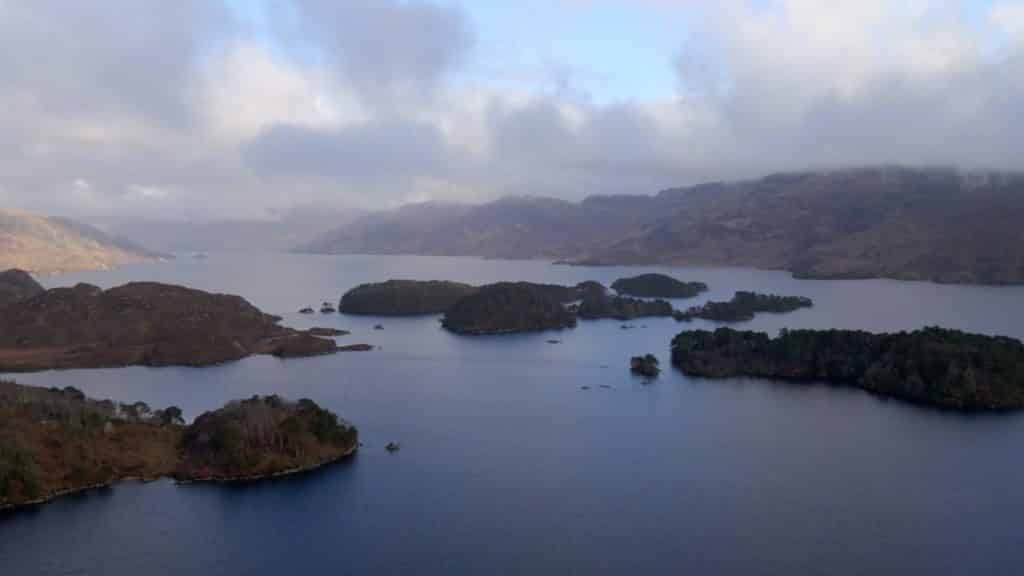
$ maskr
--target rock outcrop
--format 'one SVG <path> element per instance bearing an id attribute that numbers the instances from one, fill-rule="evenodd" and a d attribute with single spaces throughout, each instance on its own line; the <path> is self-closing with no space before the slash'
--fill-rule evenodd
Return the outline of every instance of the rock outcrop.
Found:
<path id="1" fill-rule="evenodd" d="M 26 299 L 36 295 L 44 291 L 44 288 L 28 273 L 19 269 L 11 269 L 0 273 L 0 308 L 12 303 Z"/>

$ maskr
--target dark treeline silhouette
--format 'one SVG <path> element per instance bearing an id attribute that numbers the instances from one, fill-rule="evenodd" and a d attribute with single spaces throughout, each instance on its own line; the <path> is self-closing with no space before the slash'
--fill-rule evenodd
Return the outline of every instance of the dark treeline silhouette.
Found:
<path id="1" fill-rule="evenodd" d="M 687 374 L 713 378 L 748 376 L 797 381 L 820 381 L 862 388 L 870 392 L 918 403 L 959 410 L 1007 410 L 1024 408 L 1024 344 L 1015 339 L 979 335 L 938 328 L 891 334 L 881 334 L 844 330 L 784 330 L 774 339 L 763 333 L 721 328 L 713 332 L 701 330 L 681 332 L 672 341 L 672 362 Z"/>

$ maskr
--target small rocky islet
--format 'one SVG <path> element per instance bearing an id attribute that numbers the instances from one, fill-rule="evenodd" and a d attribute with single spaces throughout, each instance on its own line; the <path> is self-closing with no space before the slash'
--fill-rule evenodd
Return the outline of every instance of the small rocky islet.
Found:
<path id="1" fill-rule="evenodd" d="M 632 373 L 636 374 L 648 379 L 656 378 L 660 373 L 660 368 L 658 359 L 652 354 L 648 354 L 641 356 L 635 356 L 630 359 L 630 368 Z"/>
<path id="2" fill-rule="evenodd" d="M 144 403 L 125 404 L 90 399 L 74 388 L 50 389 L 25 386 L 0 380 L 0 509 L 44 502 L 60 496 L 131 479 L 151 480 L 166 477 L 185 482 L 253 480 L 310 470 L 342 459 L 358 450 L 358 430 L 307 398 L 294 403 L 275 396 L 257 397 L 229 403 L 222 408 L 199 416 L 191 425 L 185 425 L 180 408 L 152 409 Z"/>

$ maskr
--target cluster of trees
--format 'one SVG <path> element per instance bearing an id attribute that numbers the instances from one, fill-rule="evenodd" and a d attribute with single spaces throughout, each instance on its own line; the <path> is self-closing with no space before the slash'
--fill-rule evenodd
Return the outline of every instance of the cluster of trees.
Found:
<path id="1" fill-rule="evenodd" d="M 155 411 L 143 402 L 124 404 L 89 399 L 77 388 L 34 388 L 0 380 L 0 508 L 131 477 L 151 478 L 174 476 L 183 480 L 255 477 L 320 465 L 351 453 L 359 443 L 356 429 L 309 399 L 291 403 L 276 396 L 258 397 L 231 403 L 219 410 L 200 415 L 192 425 L 184 426 L 181 410 L 175 407 Z"/>
<path id="2" fill-rule="evenodd" d="M 362 284 L 345 293 L 340 301 L 338 310 L 345 314 L 387 316 L 412 316 L 444 313 L 462 298 L 476 292 L 477 288 L 467 284 L 444 281 L 389 280 L 381 283 Z"/>
<path id="3" fill-rule="evenodd" d="M 185 431 L 181 446 L 182 458 L 176 475 L 183 480 L 209 477 L 222 478 L 259 475 L 320 464 L 326 459 L 349 452 L 356 446 L 358 434 L 355 428 L 307 398 L 293 403 L 274 395 L 232 402 L 221 409 L 203 414 Z"/>
<path id="4" fill-rule="evenodd" d="M 611 284 L 612 289 L 621 294 L 639 297 L 662 298 L 691 298 L 708 290 L 708 286 L 702 282 L 684 282 L 663 274 L 650 273 L 628 278 L 618 279 Z"/>
<path id="5" fill-rule="evenodd" d="M 446 312 L 441 325 L 452 332 L 463 334 L 496 334 L 537 331 L 574 327 L 576 323 L 575 315 L 562 304 L 575 290 L 571 288 L 522 282 L 510 283 L 506 282 L 484 286 L 476 293 L 462 299 Z"/>
<path id="6" fill-rule="evenodd" d="M 654 355 L 650 354 L 632 357 L 630 361 L 630 368 L 633 373 L 649 378 L 657 377 L 660 373 L 659 361 Z"/>
<path id="7" fill-rule="evenodd" d="M 682 332 L 672 340 L 672 362 L 688 374 L 716 378 L 747 376 L 803 381 L 821 381 L 859 387 L 868 391 L 920 403 L 961 410 L 1004 410 L 1024 408 L 1024 344 L 1014 339 L 973 334 L 938 328 L 890 334 L 881 334 L 844 330 L 784 330 L 774 339 L 763 333 L 722 328 L 712 332 L 702 330 Z"/>
<path id="8" fill-rule="evenodd" d="M 688 321 L 698 318 L 719 322 L 740 322 L 752 320 L 757 313 L 767 312 L 774 313 L 784 313 L 794 311 L 801 308 L 814 306 L 811 298 L 795 296 L 783 296 L 771 294 L 762 294 L 746 291 L 737 291 L 731 300 L 726 302 L 712 301 L 699 306 L 692 307 L 684 312 L 676 312 L 674 316 L 678 321 Z"/>
<path id="9" fill-rule="evenodd" d="M 655 300 L 651 301 L 626 297 L 602 295 L 587 295 L 577 307 L 573 308 L 580 318 L 587 319 L 595 319 L 610 318 L 620 320 L 628 320 L 640 317 L 663 317 L 672 316 L 675 311 L 670 303 L 664 300 Z"/>
<path id="10" fill-rule="evenodd" d="M 108 400 L 92 400 L 75 388 L 32 388 L 0 380 L 0 506 L 30 501 L 57 492 L 106 483 L 124 475 L 155 476 L 170 471 L 183 421 L 181 410 L 176 407 L 153 411 L 144 403 L 121 404 Z"/>

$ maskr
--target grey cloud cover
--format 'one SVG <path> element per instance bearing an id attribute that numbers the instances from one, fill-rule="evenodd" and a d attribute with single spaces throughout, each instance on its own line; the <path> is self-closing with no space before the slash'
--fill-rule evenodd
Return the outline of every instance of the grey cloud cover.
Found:
<path id="1" fill-rule="evenodd" d="M 700 180 L 752 176 L 770 171 L 868 163 L 944 163 L 972 167 L 1020 169 L 1024 72 L 1023 39 L 1009 34 L 998 47 L 981 49 L 974 33 L 949 20 L 937 2 L 938 16 L 895 12 L 884 31 L 901 41 L 878 53 L 859 26 L 877 24 L 889 5 L 876 0 L 847 4 L 832 17 L 811 0 L 786 0 L 777 13 L 765 13 L 758 3 L 733 0 L 703 9 L 709 23 L 703 33 L 660 62 L 638 62 L 638 66 L 675 66 L 680 79 L 678 93 L 659 100 L 595 104 L 568 91 L 504 90 L 464 77 L 473 60 L 476 34 L 466 13 L 448 4 L 386 0 L 284 0 L 271 4 L 273 46 L 265 46 L 218 2 L 111 1 L 97 4 L 0 1 L 0 204 L 68 215 L 212 218 L 262 216 L 302 204 L 378 208 L 416 199 L 483 200 L 503 194 L 547 194 L 575 200 L 592 193 L 643 193 Z M 658 3 L 660 9 L 693 10 L 692 2 Z M 822 38 L 805 27 L 809 19 L 831 33 Z M 224 69 L 247 80 L 232 89 Z"/>

